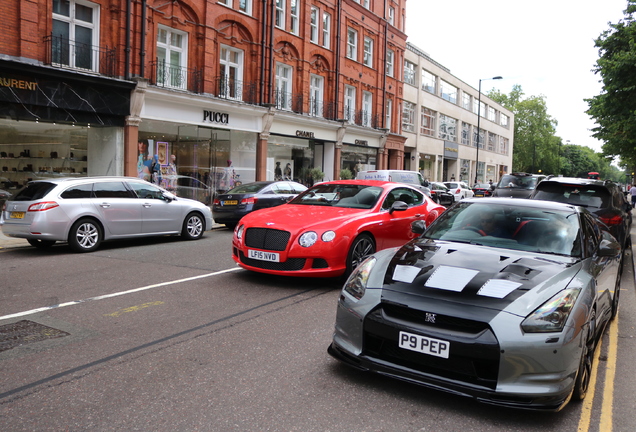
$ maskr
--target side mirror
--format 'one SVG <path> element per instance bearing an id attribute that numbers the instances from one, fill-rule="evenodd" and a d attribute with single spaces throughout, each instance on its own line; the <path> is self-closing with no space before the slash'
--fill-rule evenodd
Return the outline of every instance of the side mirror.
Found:
<path id="1" fill-rule="evenodd" d="M 408 204 L 402 201 L 395 201 L 391 206 L 389 210 L 389 214 L 391 214 L 395 211 L 404 211 L 408 209 Z"/>
<path id="2" fill-rule="evenodd" d="M 164 198 L 167 202 L 171 202 L 175 200 L 176 198 L 176 196 L 170 192 L 166 191 L 165 190 L 162 194 Z"/>
<path id="3" fill-rule="evenodd" d="M 426 223 L 422 220 L 417 220 L 411 223 L 411 231 L 416 234 L 421 235 L 425 232 L 426 228 Z"/>

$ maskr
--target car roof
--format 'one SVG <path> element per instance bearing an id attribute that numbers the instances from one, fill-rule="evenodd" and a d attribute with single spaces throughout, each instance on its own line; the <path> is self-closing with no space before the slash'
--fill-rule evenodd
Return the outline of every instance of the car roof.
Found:
<path id="1" fill-rule="evenodd" d="M 463 203 L 480 203 L 490 205 L 505 205 L 517 207 L 536 208 L 552 210 L 573 210 L 580 211 L 580 207 L 571 204 L 558 202 L 554 201 L 536 200 L 513 198 L 491 197 L 487 197 L 485 198 L 467 198 L 460 201 Z"/>
<path id="2" fill-rule="evenodd" d="M 616 184 L 609 181 L 601 180 L 597 179 L 593 179 L 574 177 L 552 177 L 544 179 L 541 183 L 550 183 L 548 182 L 561 183 L 584 185 L 611 186 L 616 186 Z"/>
<path id="3" fill-rule="evenodd" d="M 59 184 L 68 183 L 77 181 L 81 182 L 88 181 L 102 181 L 115 180 L 119 181 L 126 180 L 133 180 L 140 181 L 144 182 L 145 180 L 135 177 L 113 176 L 96 176 L 92 177 L 73 177 L 51 178 L 45 178 L 33 180 L 28 183 L 45 182 Z"/>

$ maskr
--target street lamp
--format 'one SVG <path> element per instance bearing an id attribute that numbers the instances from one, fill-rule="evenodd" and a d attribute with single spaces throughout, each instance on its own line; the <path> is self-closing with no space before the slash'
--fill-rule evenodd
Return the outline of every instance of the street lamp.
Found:
<path id="1" fill-rule="evenodd" d="M 479 183 L 478 182 L 478 170 L 479 158 L 480 136 L 480 126 L 481 112 L 480 114 L 481 108 L 481 82 L 484 80 L 498 80 L 503 78 L 500 76 L 496 76 L 491 78 L 481 79 L 479 80 L 478 99 L 478 107 L 477 138 L 477 148 L 476 155 L 475 178 L 475 184 Z"/>

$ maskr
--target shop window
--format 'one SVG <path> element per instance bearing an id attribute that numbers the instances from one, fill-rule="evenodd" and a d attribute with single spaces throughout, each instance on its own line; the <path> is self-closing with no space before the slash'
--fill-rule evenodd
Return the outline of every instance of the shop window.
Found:
<path id="1" fill-rule="evenodd" d="M 52 29 L 52 62 L 55 64 L 94 71 L 99 71 L 99 49 L 93 45 L 99 38 L 99 6 L 93 3 L 77 0 L 53 0 Z"/>

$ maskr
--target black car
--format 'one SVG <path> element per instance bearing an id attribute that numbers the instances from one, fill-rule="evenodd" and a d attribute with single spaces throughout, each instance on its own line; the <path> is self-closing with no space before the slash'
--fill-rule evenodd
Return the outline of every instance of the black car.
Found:
<path id="1" fill-rule="evenodd" d="M 448 206 L 452 205 L 455 201 L 454 195 L 450 192 L 449 188 L 442 183 L 434 182 L 430 182 L 429 186 L 432 198 L 439 204 L 443 205 Z"/>
<path id="2" fill-rule="evenodd" d="M 494 189 L 492 196 L 495 197 L 523 198 L 529 198 L 539 183 L 547 177 L 541 174 L 533 174 L 522 172 L 514 172 L 516 173 L 504 174 Z"/>
<path id="3" fill-rule="evenodd" d="M 308 189 L 304 185 L 290 181 L 259 181 L 240 185 L 223 194 L 218 195 L 214 200 L 212 208 L 213 219 L 216 223 L 225 224 L 228 228 L 233 229 L 241 218 L 247 214 L 253 211 L 265 208 L 274 207 L 286 203 L 300 193 Z"/>
<path id="4" fill-rule="evenodd" d="M 488 184 L 490 183 L 485 183 L 483 184 L 475 184 L 472 189 L 473 193 L 474 193 L 474 197 L 488 197 L 492 196 L 494 185 Z"/>
<path id="5" fill-rule="evenodd" d="M 585 207 L 601 221 L 609 227 L 610 231 L 623 247 L 628 248 L 631 244 L 630 230 L 632 222 L 631 205 L 627 200 L 620 187 L 615 182 L 592 179 L 561 177 L 550 177 L 538 184 L 530 198 L 537 200 L 557 201 Z"/>

